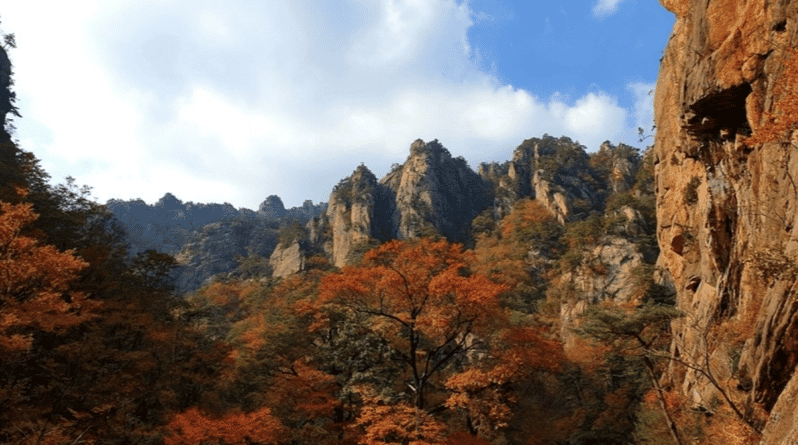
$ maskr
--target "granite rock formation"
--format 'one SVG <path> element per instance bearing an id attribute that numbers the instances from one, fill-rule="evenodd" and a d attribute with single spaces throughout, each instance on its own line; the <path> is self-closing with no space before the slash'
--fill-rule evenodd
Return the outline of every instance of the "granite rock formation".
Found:
<path id="1" fill-rule="evenodd" d="M 607 193 L 607 184 L 600 171 L 592 166 L 584 147 L 567 137 L 555 138 L 545 134 L 542 138 L 534 138 L 526 140 L 515 149 L 512 160 L 504 164 L 481 164 L 478 170 L 481 177 L 493 186 L 495 217 L 500 219 L 509 213 L 514 203 L 519 199 L 527 197 L 539 200 L 563 225 L 566 221 L 583 217 L 592 210 L 602 210 Z M 634 159 L 629 161 L 628 171 L 633 171 L 637 167 L 636 152 L 630 155 Z M 615 147 L 606 142 L 601 149 L 611 152 L 617 151 Z"/>
<path id="2" fill-rule="evenodd" d="M 739 356 L 738 389 L 751 409 L 758 403 L 769 415 L 762 439 L 763 444 L 798 443 L 798 423 L 795 418 L 795 401 L 798 396 L 798 301 L 795 288 L 798 245 L 798 190 L 795 179 L 798 175 L 798 132 L 794 131 L 796 96 L 793 80 L 798 76 L 795 50 L 798 46 L 798 0 L 711 1 L 662 0 L 663 6 L 676 14 L 676 22 L 662 61 L 655 96 L 658 239 L 661 249 L 661 261 L 673 278 L 678 292 L 677 305 L 688 316 L 673 323 L 672 353 L 701 363 L 703 357 L 733 369 Z M 702 375 L 673 365 L 668 378 L 698 405 L 711 397 L 713 389 Z"/>
<path id="3" fill-rule="evenodd" d="M 276 247 L 269 258 L 269 262 L 273 269 L 272 276 L 281 278 L 304 270 L 306 257 L 304 250 L 300 247 L 300 241 L 296 240 L 287 247 L 280 245 Z"/>
<path id="4" fill-rule="evenodd" d="M 366 167 L 361 165 L 351 175 L 340 182 L 331 193 L 326 214 L 315 218 L 308 224 L 311 243 L 328 252 L 336 266 L 345 265 L 351 248 L 372 241 L 385 241 L 391 239 L 405 239 L 439 234 L 454 242 L 466 242 L 469 238 L 472 219 L 490 205 L 489 189 L 479 176 L 470 169 L 462 157 L 453 158 L 447 149 L 436 140 L 426 143 L 418 139 L 411 145 L 410 154 L 403 165 L 396 164 L 391 172 L 380 180 Z"/>

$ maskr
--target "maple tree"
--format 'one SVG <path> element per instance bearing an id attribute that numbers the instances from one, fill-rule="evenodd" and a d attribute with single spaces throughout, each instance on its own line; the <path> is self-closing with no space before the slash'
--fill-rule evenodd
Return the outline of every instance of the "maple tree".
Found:
<path id="1" fill-rule="evenodd" d="M 478 335 L 490 336 L 488 327 L 497 321 L 499 312 L 498 295 L 506 290 L 506 286 L 494 283 L 481 275 L 469 274 L 468 267 L 471 255 L 463 251 L 461 246 L 427 239 L 422 239 L 414 243 L 391 241 L 366 254 L 361 264 L 324 277 L 319 298 L 320 303 L 351 312 L 366 327 L 397 351 L 401 362 L 409 375 L 403 386 L 409 391 L 413 406 L 424 410 L 426 403 L 426 392 L 431 379 L 439 373 L 453 360 L 479 348 L 482 342 Z"/>
<path id="2" fill-rule="evenodd" d="M 272 416 L 269 407 L 248 413 L 235 412 L 227 414 L 219 418 L 205 415 L 198 408 L 192 408 L 174 416 L 167 427 L 169 434 L 164 441 L 165 445 L 248 445 L 254 442 L 264 445 L 276 444 L 281 435 L 282 427 L 277 419 Z"/>
<path id="3" fill-rule="evenodd" d="M 363 429 L 363 433 L 358 443 L 364 445 L 398 444 L 405 445 L 443 445 L 445 440 L 446 425 L 436 419 L 427 412 L 419 408 L 403 402 L 388 404 L 373 394 L 369 394 L 364 397 L 364 405 L 354 427 Z"/>
<path id="4" fill-rule="evenodd" d="M 553 374 L 559 371 L 566 361 L 562 345 L 559 341 L 544 337 L 539 329 L 530 327 L 512 327 L 502 331 L 500 336 L 494 344 L 489 355 L 461 372 L 453 375 L 446 381 L 445 386 L 452 391 L 446 402 L 447 406 L 465 413 L 467 428 L 471 434 L 491 438 L 501 429 L 506 427 L 513 416 L 513 404 L 518 401 L 518 386 L 536 375 L 543 373 Z"/>
<path id="5" fill-rule="evenodd" d="M 53 246 L 42 244 L 37 238 L 22 235 L 23 228 L 35 220 L 37 216 L 29 203 L 11 204 L 0 201 L 0 270 L 0 348 L 10 351 L 29 350 L 32 344 L 34 331 L 61 332 L 88 319 L 96 305 L 86 299 L 84 294 L 70 291 L 69 285 L 88 264 L 75 256 L 73 251 L 60 252 Z"/>

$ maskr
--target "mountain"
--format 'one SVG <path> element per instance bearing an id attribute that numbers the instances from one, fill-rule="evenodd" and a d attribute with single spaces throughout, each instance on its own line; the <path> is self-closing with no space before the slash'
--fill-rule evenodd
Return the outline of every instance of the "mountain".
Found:
<path id="1" fill-rule="evenodd" d="M 329 204 L 306 201 L 303 206 L 286 210 L 279 196 L 271 195 L 255 211 L 234 208 L 231 204 L 206 204 L 184 203 L 169 192 L 151 207 L 140 200 L 129 201 L 111 200 L 106 205 L 125 226 L 133 252 L 152 249 L 175 255 L 182 266 L 175 274 L 179 291 L 192 291 L 215 275 L 233 273 L 244 257 L 262 258 L 274 276 L 283 276 L 303 270 L 306 259 L 316 255 L 325 256 L 331 264 L 340 267 L 374 245 L 392 239 L 407 239 L 425 236 L 442 236 L 451 241 L 473 245 L 474 219 L 482 213 L 494 224 L 510 213 L 515 203 L 524 198 L 537 199 L 561 224 L 586 218 L 589 214 L 603 211 L 608 196 L 628 190 L 640 165 L 637 149 L 622 144 L 616 147 L 606 141 L 597 153 L 588 156 L 584 147 L 566 137 L 556 138 L 546 135 L 525 141 L 515 149 L 512 160 L 499 164 L 481 164 L 475 173 L 462 157 L 455 157 L 437 140 L 412 142 L 405 163 L 397 164 L 380 180 L 364 165 L 358 166 L 351 175 L 341 180 L 330 193 Z"/>
<path id="2" fill-rule="evenodd" d="M 339 182 L 332 191 L 326 214 L 312 219 L 308 227 L 315 244 L 324 246 L 336 266 L 344 266 L 351 249 L 359 244 L 394 239 L 407 239 L 421 236 L 440 235 L 454 242 L 465 242 L 469 239 L 471 221 L 490 204 L 487 186 L 477 174 L 470 169 L 463 157 L 453 158 L 448 150 L 436 140 L 426 143 L 418 139 L 410 146 L 410 154 L 403 165 L 396 164 L 392 171 L 379 181 L 367 167 L 361 165 L 348 177 Z"/>
<path id="3" fill-rule="evenodd" d="M 798 233 L 795 229 L 798 216 L 798 165 L 794 151 L 798 144 L 798 131 L 794 130 L 796 106 L 795 82 L 798 77 L 798 1 L 701 2 L 681 0 L 662 0 L 663 5 L 676 15 L 676 23 L 662 60 L 655 98 L 658 223 L 657 234 L 662 249 L 660 261 L 676 282 L 677 306 L 688 316 L 673 324 L 672 354 L 716 365 L 718 381 L 736 381 L 731 395 L 745 399 L 747 407 L 767 411 L 770 417 L 758 419 L 756 425 L 765 427 L 761 444 L 797 443 L 798 419 L 795 402 L 798 395 L 798 342 L 798 300 L 796 296 Z M 667 380 L 698 406 L 719 395 L 707 376 L 672 365 Z"/>
<path id="4" fill-rule="evenodd" d="M 126 232 L 131 254 L 150 249 L 170 254 L 178 259 L 180 266 L 174 273 L 177 288 L 181 293 L 197 289 L 213 276 L 230 273 L 241 265 L 241 258 L 252 257 L 250 262 L 257 262 L 271 256 L 278 244 L 282 227 L 286 231 L 293 220 L 304 224 L 312 217 L 326 211 L 326 203 L 315 205 L 308 200 L 300 207 L 285 209 L 281 199 L 274 195 L 270 196 L 260 205 L 259 210 L 237 209 L 228 203 L 220 204 L 184 203 L 170 193 L 166 194 L 152 206 L 141 200 L 110 200 L 105 205 L 121 223 Z M 264 262 L 263 269 L 271 271 L 272 267 Z"/>

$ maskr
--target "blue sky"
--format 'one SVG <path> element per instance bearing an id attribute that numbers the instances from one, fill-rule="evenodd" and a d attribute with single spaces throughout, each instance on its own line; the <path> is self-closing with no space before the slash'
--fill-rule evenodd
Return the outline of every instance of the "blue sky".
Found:
<path id="1" fill-rule="evenodd" d="M 93 188 L 96 200 L 142 198 L 150 204 L 169 191 L 185 202 L 228 202 L 238 207 L 257 208 L 267 195 L 278 194 L 289 208 L 306 200 L 327 201 L 331 188 L 363 161 L 379 178 L 396 162 L 403 162 L 414 139 L 438 139 L 456 156 L 464 156 L 475 169 L 479 162 L 507 160 L 524 138 L 567 135 L 593 151 L 605 140 L 637 145 L 637 127 L 651 128 L 651 99 L 661 53 L 670 34 L 674 17 L 654 0 L 592 0 L 549 2 L 529 0 L 280 0 L 258 1 L 232 0 L 117 1 L 81 0 L 62 2 L 29 0 L 4 5 L 0 12 L 3 32 L 16 34 L 18 48 L 11 52 L 20 112 L 16 136 L 23 149 L 34 152 L 56 183 L 70 175 Z"/>

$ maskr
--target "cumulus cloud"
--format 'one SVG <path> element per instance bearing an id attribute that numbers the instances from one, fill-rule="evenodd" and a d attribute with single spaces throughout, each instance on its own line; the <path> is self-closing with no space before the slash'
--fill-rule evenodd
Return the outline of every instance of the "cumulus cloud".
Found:
<path id="1" fill-rule="evenodd" d="M 148 3 L 146 7 L 137 1 L 104 2 L 87 0 L 54 5 L 46 16 L 20 1 L 2 14 L 9 32 L 16 32 L 21 49 L 14 54 L 20 108 L 25 116 L 18 124 L 22 147 L 35 153 L 58 182 L 68 174 L 93 187 L 100 201 L 141 197 L 150 203 L 169 191 L 185 201 L 226 202 L 254 209 L 267 195 L 278 194 L 288 206 L 300 205 L 303 200 L 326 201 L 331 187 L 363 161 L 379 176 L 387 172 L 392 162 L 402 162 L 415 138 L 439 139 L 455 155 L 462 155 L 475 167 L 478 162 L 509 159 L 512 149 L 528 137 L 567 135 L 593 150 L 603 141 L 629 133 L 628 121 L 646 119 L 636 107 L 631 117 L 612 95 L 596 91 L 572 100 L 562 96 L 541 97 L 500 82 L 480 65 L 466 35 L 474 20 L 486 19 L 470 10 L 468 3 L 451 0 L 352 0 L 331 5 L 293 0 L 215 2 L 203 0 Z"/>
<path id="2" fill-rule="evenodd" d="M 619 4 L 624 0 L 598 0 L 592 9 L 593 14 L 598 17 L 604 17 L 612 14 L 616 12 Z"/>

